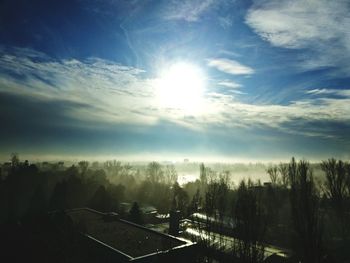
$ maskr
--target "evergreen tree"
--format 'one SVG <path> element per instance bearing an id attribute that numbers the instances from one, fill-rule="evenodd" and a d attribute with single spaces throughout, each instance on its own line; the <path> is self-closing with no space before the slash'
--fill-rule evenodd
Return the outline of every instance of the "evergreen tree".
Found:
<path id="1" fill-rule="evenodd" d="M 130 219 L 128 220 L 137 224 L 143 224 L 142 212 L 141 211 L 137 202 L 134 202 L 131 209 L 130 208 L 128 219 Z"/>
<path id="2" fill-rule="evenodd" d="M 98 211 L 104 212 L 108 212 L 111 210 L 112 204 L 112 200 L 110 195 L 106 190 L 104 186 L 100 186 L 96 191 L 89 203 L 89 207 L 90 207 Z"/>

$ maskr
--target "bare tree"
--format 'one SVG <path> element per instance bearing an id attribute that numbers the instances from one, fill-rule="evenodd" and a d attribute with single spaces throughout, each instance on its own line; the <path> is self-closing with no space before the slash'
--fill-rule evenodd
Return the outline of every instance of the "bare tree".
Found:
<path id="1" fill-rule="evenodd" d="M 349 231 L 348 220 L 346 205 L 346 201 L 349 197 L 349 193 L 347 190 L 347 164 L 340 160 L 338 161 L 333 158 L 322 162 L 321 167 L 326 175 L 326 181 L 324 185 L 324 190 L 327 196 L 331 201 L 335 211 L 336 215 L 335 219 L 340 221 L 340 225 L 343 238 L 347 238 L 346 237 Z"/>
<path id="2" fill-rule="evenodd" d="M 297 171 L 297 164 L 294 157 L 292 157 L 291 161 L 288 166 L 288 173 L 289 183 L 292 185 L 296 185 Z"/>
<path id="3" fill-rule="evenodd" d="M 187 211 L 189 200 L 189 198 L 187 192 L 182 188 L 180 186 L 177 181 L 173 185 L 173 209 L 178 210 L 183 214 L 181 215 L 185 215 Z"/>
<path id="4" fill-rule="evenodd" d="M 89 162 L 87 161 L 80 161 L 78 164 L 82 175 L 83 173 L 83 176 L 86 172 L 89 166 Z"/>
<path id="5" fill-rule="evenodd" d="M 296 164 L 294 157 L 289 165 L 289 176 L 291 179 L 291 187 L 290 196 L 293 222 L 296 235 L 295 245 L 296 251 L 302 262 L 306 262 L 313 263 L 320 262 L 323 254 L 322 239 L 322 223 L 319 206 L 320 203 L 318 194 L 313 179 L 312 171 L 308 162 L 303 160 Z"/>
<path id="6" fill-rule="evenodd" d="M 333 158 L 322 162 L 321 167 L 323 171 L 324 171 L 326 175 L 325 190 L 328 197 L 332 200 L 334 204 L 338 209 L 342 210 L 343 203 L 345 198 L 347 194 L 346 189 L 346 166 L 344 162 L 340 160 L 338 162 Z"/>
<path id="7" fill-rule="evenodd" d="M 13 168 L 14 168 L 18 167 L 20 162 L 18 153 L 12 153 L 11 156 L 11 164 Z"/>
<path id="8" fill-rule="evenodd" d="M 178 179 L 178 175 L 176 170 L 174 166 L 175 165 L 167 165 L 165 168 L 165 178 L 166 182 L 165 183 L 169 185 L 173 185 Z"/>
<path id="9" fill-rule="evenodd" d="M 288 187 L 289 183 L 288 170 L 288 165 L 283 163 L 280 163 L 278 167 L 278 170 L 281 176 L 281 182 L 284 187 Z"/>
<path id="10" fill-rule="evenodd" d="M 345 163 L 346 177 L 346 186 L 348 195 L 350 196 L 350 163 L 348 162 Z"/>
<path id="11" fill-rule="evenodd" d="M 220 234 L 219 239 L 220 247 L 223 246 L 223 235 L 222 237 L 223 230 L 225 223 L 225 216 L 227 209 L 227 201 L 229 189 L 228 184 L 228 175 L 227 173 L 223 173 L 220 178 L 218 184 L 218 189 L 217 208 L 219 220 L 219 232 Z"/>
<path id="12" fill-rule="evenodd" d="M 200 165 L 200 180 L 202 184 L 207 184 L 207 180 L 206 169 L 205 165 L 202 162 Z"/>
<path id="13" fill-rule="evenodd" d="M 205 221 L 206 226 L 207 234 L 208 232 L 207 246 L 210 247 L 214 238 L 214 235 L 212 235 L 215 226 L 215 222 L 217 218 L 217 214 L 216 212 L 218 200 L 219 190 L 219 185 L 215 182 L 211 181 L 207 186 L 207 190 L 205 193 L 204 205 L 204 209 L 206 216 L 206 223 Z"/>
<path id="14" fill-rule="evenodd" d="M 271 166 L 267 169 L 267 173 L 269 174 L 271 182 L 273 185 L 277 184 L 278 176 L 278 170 L 277 166 Z"/>
<path id="15" fill-rule="evenodd" d="M 201 198 L 199 189 L 198 188 L 195 194 L 194 194 L 190 204 L 188 208 L 188 214 L 191 215 L 193 213 L 199 212 L 198 211 L 201 205 L 202 200 Z"/>
<path id="16" fill-rule="evenodd" d="M 147 178 L 150 182 L 154 184 L 154 183 L 158 183 L 162 181 L 164 176 L 163 177 L 164 173 L 162 167 L 158 162 L 152 162 L 148 164 L 147 169 Z"/>
<path id="17" fill-rule="evenodd" d="M 242 181 L 237 191 L 237 199 L 235 205 L 233 217 L 235 222 L 237 239 L 236 251 L 235 251 L 242 262 L 263 262 L 264 256 L 264 241 L 266 230 L 266 214 L 261 202 L 261 197 L 251 181 L 246 182 Z"/>

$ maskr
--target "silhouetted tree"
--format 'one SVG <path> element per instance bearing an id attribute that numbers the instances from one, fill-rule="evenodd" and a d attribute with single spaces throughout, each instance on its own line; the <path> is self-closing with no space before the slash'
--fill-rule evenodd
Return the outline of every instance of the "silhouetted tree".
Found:
<path id="1" fill-rule="evenodd" d="M 261 202 L 261 198 L 258 191 L 249 179 L 248 183 L 241 182 L 237 191 L 237 198 L 235 204 L 233 216 L 236 228 L 236 234 L 238 238 L 236 246 L 236 253 L 242 262 L 263 262 L 264 256 L 264 244 L 263 242 L 265 237 L 267 224 L 266 219 L 266 213 Z"/>
<path id="2" fill-rule="evenodd" d="M 208 238 L 205 245 L 209 247 L 210 246 L 211 246 L 214 239 L 214 235 L 212 235 L 215 227 L 215 222 L 217 219 L 217 208 L 219 192 L 219 184 L 213 180 L 207 185 L 206 189 L 204 203 L 204 210 L 206 217 L 206 221 L 205 223 L 208 236 Z"/>
<path id="3" fill-rule="evenodd" d="M 108 212 L 111 210 L 112 204 L 111 196 L 110 195 L 106 190 L 104 186 L 100 186 L 96 191 L 89 203 L 89 207 L 98 211 L 104 212 Z"/>
<path id="4" fill-rule="evenodd" d="M 228 201 L 229 186 L 228 185 L 228 177 L 226 173 L 225 173 L 221 175 L 221 176 L 218 183 L 218 194 L 216 207 L 217 209 L 219 224 L 219 234 L 220 232 L 219 241 L 221 247 L 223 244 L 222 234 L 225 221 L 225 216 L 227 211 Z"/>
<path id="5" fill-rule="evenodd" d="M 78 175 L 71 175 L 66 179 L 67 187 L 67 204 L 69 208 L 73 208 L 85 206 L 87 201 L 86 191 L 88 191 L 83 183 L 84 178 Z M 96 188 L 91 185 L 90 184 L 89 190 L 93 192 Z"/>
<path id="6" fill-rule="evenodd" d="M 200 165 L 200 180 L 202 183 L 203 184 L 207 184 L 207 179 L 206 168 L 204 164 L 202 162 Z"/>
<path id="7" fill-rule="evenodd" d="M 335 219 L 340 222 L 341 234 L 345 240 L 347 236 L 349 231 L 349 227 L 348 222 L 349 218 L 347 206 L 347 200 L 349 197 L 349 193 L 346 186 L 347 182 L 347 164 L 340 160 L 338 161 L 333 158 L 322 162 L 321 165 L 322 170 L 326 173 L 326 181 L 324 185 L 324 190 L 328 198 L 330 198 L 332 206 L 334 209 L 336 214 Z"/>
<path id="8" fill-rule="evenodd" d="M 108 183 L 107 177 L 105 171 L 101 169 L 97 169 L 99 170 L 92 171 L 94 172 L 91 174 L 89 179 L 93 182 L 90 182 L 96 185 L 107 185 Z"/>
<path id="9" fill-rule="evenodd" d="M 278 167 L 278 170 L 281 176 L 281 182 L 283 187 L 288 187 L 289 183 L 288 170 L 288 165 L 283 163 L 280 163 Z"/>
<path id="10" fill-rule="evenodd" d="M 324 171 L 326 175 L 325 190 L 327 195 L 332 200 L 334 205 L 337 209 L 341 211 L 343 207 L 343 204 L 347 194 L 346 189 L 346 167 L 345 163 L 340 160 L 338 162 L 333 158 L 322 162 L 321 167 L 323 171 Z"/>
<path id="11" fill-rule="evenodd" d="M 99 167 L 99 162 L 98 161 L 94 161 L 94 163 L 93 161 L 91 167 L 94 169 L 98 169 Z"/>
<path id="12" fill-rule="evenodd" d="M 271 225 L 277 223 L 279 210 L 279 202 L 277 194 L 278 188 L 270 185 L 269 185 L 264 189 L 265 191 L 265 196 L 264 194 L 266 204 L 265 205 L 265 206 L 267 210 L 267 216 Z"/>
<path id="13" fill-rule="evenodd" d="M 18 167 L 20 162 L 18 153 L 12 153 L 11 156 L 11 164 L 13 168 L 14 168 Z"/>
<path id="14" fill-rule="evenodd" d="M 143 220 L 142 213 L 137 202 L 134 202 L 129 212 L 128 220 L 137 224 L 143 224 Z"/>
<path id="15" fill-rule="evenodd" d="M 34 192 L 30 201 L 28 212 L 28 215 L 31 216 L 36 216 L 41 215 L 45 213 L 47 209 L 47 205 L 46 198 L 43 187 L 39 185 Z"/>
<path id="16" fill-rule="evenodd" d="M 195 194 L 194 194 L 190 204 L 188 208 L 188 213 L 189 215 L 193 213 L 198 212 L 199 209 L 201 205 L 201 198 L 199 189 L 198 188 Z"/>
<path id="17" fill-rule="evenodd" d="M 296 164 L 294 157 L 289 165 L 289 176 L 291 179 L 291 189 L 290 196 L 293 222 L 294 228 L 297 235 L 295 242 L 296 251 L 302 261 L 312 263 L 321 262 L 323 254 L 322 237 L 323 230 L 319 207 L 320 207 L 319 197 L 313 179 L 312 171 L 308 162 L 302 160 L 297 164 Z"/>
<path id="18" fill-rule="evenodd" d="M 152 196 L 153 190 L 153 186 L 151 182 L 147 180 L 144 181 L 143 180 L 137 190 L 137 200 L 141 200 L 146 203 L 150 202 Z"/>
<path id="19" fill-rule="evenodd" d="M 346 177 L 346 184 L 347 192 L 350 196 L 350 163 L 348 162 L 345 163 Z"/>
<path id="20" fill-rule="evenodd" d="M 61 181 L 63 182 L 58 182 L 55 187 L 53 193 L 51 197 L 50 204 L 50 208 L 53 210 L 63 210 L 68 208 L 67 191 L 67 182 L 65 181 Z"/>
<path id="21" fill-rule="evenodd" d="M 291 161 L 288 165 L 288 175 L 289 181 L 291 185 L 296 185 L 297 183 L 297 164 L 294 157 L 292 157 Z"/>
<path id="22" fill-rule="evenodd" d="M 80 172 L 83 174 L 85 174 L 88 168 L 89 164 L 89 162 L 87 161 L 81 161 L 78 163 L 80 170 Z"/>
<path id="23" fill-rule="evenodd" d="M 278 178 L 278 170 L 277 166 L 271 166 L 267 169 L 267 173 L 269 174 L 271 182 L 273 185 L 277 184 Z"/>
<path id="24" fill-rule="evenodd" d="M 165 176 L 166 184 L 171 185 L 173 185 L 176 181 L 177 183 L 178 175 L 174 166 L 175 165 L 167 165 L 165 168 L 165 173 L 164 171 Z"/>
<path id="25" fill-rule="evenodd" d="M 157 162 L 152 162 L 148 164 L 147 169 L 147 178 L 152 184 L 160 182 L 163 178 L 164 172 L 163 174 L 162 166 Z"/>
<path id="26" fill-rule="evenodd" d="M 65 174 L 69 175 L 70 176 L 77 176 L 79 175 L 79 171 L 77 167 L 74 165 L 70 166 L 70 167 L 66 169 Z"/>
<path id="27" fill-rule="evenodd" d="M 175 182 L 172 187 L 173 189 L 173 200 L 175 200 L 176 208 L 173 210 L 178 210 L 181 212 L 182 216 L 186 215 L 189 199 L 187 192 L 184 191 L 177 182 Z"/>
<path id="28" fill-rule="evenodd" d="M 119 203 L 124 199 L 125 193 L 125 187 L 122 185 L 113 185 L 113 184 L 108 186 L 107 191 L 109 193 L 111 200 L 111 210 L 118 211 L 119 209 Z"/>

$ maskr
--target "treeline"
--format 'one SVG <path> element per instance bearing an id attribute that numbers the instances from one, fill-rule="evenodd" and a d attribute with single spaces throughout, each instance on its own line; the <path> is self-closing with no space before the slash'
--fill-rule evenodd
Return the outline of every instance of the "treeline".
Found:
<path id="1" fill-rule="evenodd" d="M 203 211 L 206 215 L 204 225 L 198 225 L 198 229 L 205 233 L 205 238 L 200 236 L 199 241 L 208 248 L 225 251 L 230 250 L 231 255 L 239 262 L 264 262 L 264 249 L 271 244 L 277 246 L 288 248 L 290 252 L 289 262 L 348 262 L 350 258 L 349 248 L 350 244 L 350 164 L 340 160 L 330 159 L 319 164 L 325 176 L 316 182 L 310 162 L 301 159 L 298 163 L 293 157 L 290 162 L 269 167 L 266 172 L 269 174 L 271 181 L 262 185 L 260 181 L 242 180 L 237 188 L 231 186 L 225 174 L 214 176 L 203 166 L 201 167 L 202 197 Z M 234 242 L 228 243 L 224 236 L 232 236 L 236 238 Z"/>
<path id="2" fill-rule="evenodd" d="M 314 178 L 312 165 L 304 160 L 297 162 L 293 157 L 291 162 L 269 167 L 266 171 L 270 177 L 270 182 L 243 180 L 237 185 L 232 184 L 234 174 L 224 170 L 216 171 L 202 164 L 198 167 L 200 171 L 200 179 L 181 186 L 177 183 L 178 175 L 174 166 L 152 162 L 144 166 L 133 166 L 115 161 L 100 163 L 83 161 L 66 168 L 63 163 L 51 164 L 31 164 L 27 161 L 21 162 L 17 154 L 13 154 L 10 162 L 0 175 L 0 223 L 13 222 L 35 217 L 48 211 L 61 210 L 79 207 L 88 207 L 101 211 L 116 211 L 123 217 L 142 224 L 141 205 L 152 205 L 161 213 L 167 213 L 171 210 L 179 211 L 182 218 L 193 218 L 196 213 L 205 215 L 204 220 L 194 220 L 198 231 L 205 233 L 209 238 L 203 238 L 199 240 L 204 247 L 211 248 L 215 246 L 215 250 L 230 250 L 231 256 L 242 262 L 262 262 L 264 258 L 264 248 L 270 244 L 288 248 L 292 251 L 291 262 L 347 262 L 350 258 L 348 247 L 350 243 L 350 165 L 340 160 L 330 159 L 321 163 L 320 167 L 323 172 L 323 178 Z M 228 245 L 225 236 L 235 237 L 235 241 Z M 124 202 L 133 203 L 131 210 L 125 210 Z"/>
<path id="3" fill-rule="evenodd" d="M 116 161 L 108 161 L 101 164 L 83 161 L 69 167 L 64 167 L 62 163 L 48 164 L 50 163 L 31 164 L 27 161 L 21 162 L 17 154 L 12 154 L 10 163 L 2 166 L 0 177 L 0 222 L 14 221 L 29 215 L 41 213 L 48 211 L 61 210 L 79 207 L 89 207 L 101 211 L 115 211 L 126 216 L 129 211 L 124 211 L 120 203 L 137 201 L 141 203 L 154 206 L 162 213 L 168 213 L 175 199 L 179 209 L 185 211 L 188 201 L 188 194 L 177 184 L 177 174 L 175 168 L 169 165 L 164 167 L 157 162 L 153 162 L 144 167 L 140 167 L 136 169 L 128 164 L 122 164 Z"/>

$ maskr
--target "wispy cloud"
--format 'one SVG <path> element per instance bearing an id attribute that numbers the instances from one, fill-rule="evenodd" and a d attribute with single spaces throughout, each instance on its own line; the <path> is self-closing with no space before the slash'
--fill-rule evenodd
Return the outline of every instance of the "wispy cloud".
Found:
<path id="1" fill-rule="evenodd" d="M 227 88 L 225 92 L 226 93 L 237 94 L 239 95 L 246 94 L 246 93 L 239 90 L 242 86 L 242 85 L 233 81 L 229 80 L 222 80 L 224 81 L 220 81 L 216 84 L 219 86 L 225 87 Z"/>
<path id="2" fill-rule="evenodd" d="M 228 80 L 224 80 L 226 81 L 221 81 L 217 83 L 218 85 L 230 88 L 235 89 L 242 87 L 242 85 L 238 83 Z"/>
<path id="3" fill-rule="evenodd" d="M 190 22 L 194 22 L 199 20 L 201 16 L 213 7 L 218 1 L 212 0 L 180 0 L 178 1 L 170 1 L 167 5 L 166 9 L 163 15 L 163 19 L 174 20 L 184 20 Z"/>
<path id="4" fill-rule="evenodd" d="M 222 131 L 228 132 L 232 129 L 253 129 L 257 127 L 262 127 L 286 133 L 299 134 L 308 136 L 331 137 L 339 137 L 337 127 L 333 127 L 331 123 L 336 122 L 345 124 L 350 122 L 350 98 L 349 90 L 315 89 L 306 92 L 312 95 L 320 94 L 324 96 L 298 100 L 287 105 L 270 104 L 258 105 L 240 101 L 232 94 L 216 92 L 207 93 L 202 99 L 204 107 L 202 111 L 195 115 L 190 116 L 179 109 L 162 107 L 157 100 L 154 85 L 155 80 L 145 76 L 146 72 L 140 69 L 126 66 L 109 61 L 93 58 L 85 60 L 54 60 L 41 53 L 23 49 L 19 49 L 13 52 L 0 54 L 0 92 L 19 95 L 37 99 L 48 103 L 57 101 L 66 102 L 69 107 L 61 107 L 67 116 L 90 123 L 92 127 L 98 123 L 112 124 L 133 123 L 143 125 L 152 125 L 163 119 L 191 129 L 204 130 L 219 126 Z M 225 80 L 217 83 L 235 91 L 239 88 L 239 84 Z M 329 128 L 319 130 L 314 126 L 321 122 Z M 340 95 L 340 97 L 328 96 L 333 94 Z"/>
<path id="5" fill-rule="evenodd" d="M 264 39 L 275 46 L 296 49 L 305 49 L 310 52 L 304 54 L 301 58 L 302 62 L 301 66 L 305 69 L 312 69 L 324 67 L 335 67 L 343 73 L 349 75 L 350 62 L 350 9 L 349 2 L 345 0 L 332 1 L 320 0 L 312 0 L 308 1 L 298 0 L 269 0 L 265 1 L 256 1 L 249 10 L 246 17 L 246 23 L 258 34 Z"/>
<path id="6" fill-rule="evenodd" d="M 230 28 L 233 24 L 233 20 L 231 16 L 226 16 L 224 17 L 219 17 L 218 20 L 220 25 L 225 29 Z"/>
<path id="7" fill-rule="evenodd" d="M 333 123 L 340 123 L 344 124 L 350 122 L 350 109 L 348 105 L 350 102 L 349 98 L 338 99 L 332 98 L 305 99 L 293 102 L 287 105 L 278 105 L 274 104 L 264 105 L 257 105 L 239 102 L 226 97 L 227 98 L 220 98 L 220 104 L 217 100 L 212 103 L 218 103 L 216 107 L 220 109 L 220 117 L 217 125 L 226 127 L 226 129 L 234 129 L 237 127 L 248 129 L 253 129 L 258 127 L 263 128 L 268 128 L 277 131 L 289 134 L 293 134 L 316 137 L 339 139 L 346 140 L 349 144 L 349 138 L 343 134 L 339 135 L 338 127 Z M 317 128 L 320 124 L 327 127 L 327 130 Z M 350 132 L 350 125 L 346 125 L 346 130 Z"/>
<path id="8" fill-rule="evenodd" d="M 321 89 L 314 89 L 306 91 L 306 94 L 319 95 L 334 95 L 346 97 L 350 98 L 350 89 L 328 89 L 325 88 Z"/>
<path id="9" fill-rule="evenodd" d="M 148 106 L 149 98 L 153 98 L 153 91 L 149 82 L 146 78 L 142 77 L 143 70 L 114 63 L 109 61 L 93 58 L 82 61 L 73 59 L 61 60 L 54 60 L 40 53 L 36 53 L 25 49 L 18 49 L 13 52 L 8 54 L 1 54 L 0 59 L 0 91 L 8 93 L 12 93 L 24 96 L 34 97 L 43 100 L 58 100 L 79 103 L 90 105 L 90 113 L 85 107 L 84 112 L 81 108 L 73 109 L 66 113 L 81 119 L 90 119 L 102 121 L 127 122 L 134 121 L 138 122 L 147 120 L 146 116 L 142 116 L 136 113 L 136 109 L 141 109 Z"/>
<path id="10" fill-rule="evenodd" d="M 224 58 L 218 58 L 216 59 L 208 59 L 208 66 L 213 67 L 220 71 L 224 72 L 228 74 L 237 75 L 249 75 L 254 73 L 253 69 L 247 66 L 243 65 L 237 61 Z"/>

